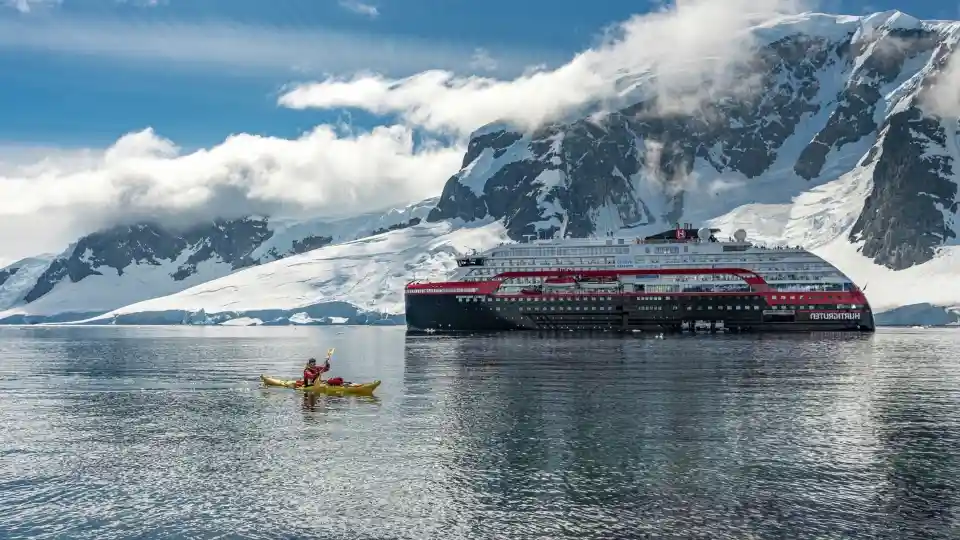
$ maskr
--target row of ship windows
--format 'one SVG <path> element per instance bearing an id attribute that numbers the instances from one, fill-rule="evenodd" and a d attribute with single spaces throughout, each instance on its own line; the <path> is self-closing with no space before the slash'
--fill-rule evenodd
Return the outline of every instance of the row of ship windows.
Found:
<path id="1" fill-rule="evenodd" d="M 585 247 L 563 248 L 514 248 L 509 250 L 494 252 L 492 257 L 545 257 L 568 256 L 590 256 L 617 255 L 630 254 L 630 246 L 607 246 L 605 247 Z"/>
<path id="2" fill-rule="evenodd" d="M 679 285 L 639 283 L 623 283 L 613 287 L 602 287 L 606 290 L 620 292 L 674 293 L 683 292 L 748 292 L 752 290 L 750 286 L 743 284 L 720 284 L 716 283 L 703 285 Z M 774 289 L 781 292 L 808 293 L 841 292 L 851 290 L 851 283 L 825 283 L 770 283 L 769 285 Z M 555 294 L 568 294 L 589 295 L 591 291 L 584 289 L 576 289 L 568 287 L 551 287 L 544 284 L 544 292 Z M 521 283 L 511 283 L 504 280 L 504 285 L 510 286 L 525 285 Z M 538 285 L 536 282 L 527 285 Z M 827 296 L 833 299 L 833 294 Z M 517 294 L 515 289 L 512 293 Z M 792 300 L 797 298 L 793 295 Z"/>
<path id="3" fill-rule="evenodd" d="M 612 301 L 614 298 L 610 296 L 578 296 L 574 298 L 548 297 L 531 297 L 509 298 L 494 297 L 490 298 L 483 296 L 458 296 L 456 300 L 461 301 L 483 302 L 481 301 L 511 302 L 550 302 L 573 301 Z M 639 300 L 646 301 L 654 301 L 671 300 L 672 296 L 648 296 L 646 297 L 640 297 Z"/>
<path id="4" fill-rule="evenodd" d="M 491 300 L 499 302 L 546 302 L 579 301 L 611 301 L 615 298 L 611 296 L 578 296 L 575 298 L 553 297 L 530 297 L 510 298 L 479 296 L 470 295 L 468 296 L 457 296 L 457 301 L 469 301 L 478 302 Z M 641 301 L 669 301 L 674 298 L 678 299 L 681 297 L 667 296 L 642 296 L 637 299 Z M 773 300 L 805 300 L 805 295 L 774 295 L 770 297 Z M 723 299 L 730 299 L 742 301 L 747 301 L 751 300 L 758 301 L 761 297 L 751 296 L 728 296 Z M 818 300 L 829 299 L 840 299 L 835 295 L 828 295 L 817 298 Z"/>
<path id="5" fill-rule="evenodd" d="M 784 310 L 793 309 L 825 310 L 834 309 L 859 309 L 859 304 L 819 304 L 817 305 L 781 305 L 773 306 L 772 309 L 780 309 Z M 539 303 L 565 301 L 565 299 L 507 298 L 493 298 L 494 301 L 511 303 L 524 302 L 528 303 L 533 302 Z M 757 303 L 742 308 L 738 305 L 734 306 L 727 305 L 726 310 L 753 309 L 761 309 L 760 298 L 742 297 L 729 297 L 721 300 L 731 300 L 748 301 L 752 300 Z M 548 303 L 542 308 L 546 310 L 577 311 L 581 310 L 581 306 L 577 305 L 573 306 L 563 305 L 555 307 Z M 475 296 L 460 296 L 456 299 L 461 302 L 485 302 L 485 297 Z M 687 305 L 685 310 L 714 310 L 714 304 L 699 304 L 695 306 Z M 613 309 L 613 305 L 607 306 L 582 306 L 582 310 L 608 310 Z M 657 301 L 671 300 L 670 296 L 663 297 L 646 297 L 639 300 Z M 646 310 L 663 309 L 659 305 L 644 306 L 640 305 L 639 310 Z M 590 297 L 594 300 L 604 300 L 611 301 L 612 297 Z M 716 309 L 723 310 L 725 306 L 719 305 Z M 674 309 L 680 309 L 675 304 Z"/>
<path id="6" fill-rule="evenodd" d="M 604 306 L 543 306 L 543 309 L 547 311 L 611 311 L 615 310 L 615 306 Z M 502 308 L 498 306 L 494 309 L 497 311 L 506 310 L 506 307 Z"/>
<path id="7" fill-rule="evenodd" d="M 590 306 L 558 306 L 548 305 L 541 308 L 546 311 L 614 311 L 616 308 L 610 305 Z M 715 306 L 697 306 L 697 311 L 710 310 L 716 309 L 719 310 L 760 310 L 761 306 L 757 305 L 749 306 L 734 305 L 720 306 Z M 666 308 L 661 305 L 647 305 L 638 307 L 638 311 L 662 311 Z M 669 306 L 665 309 L 679 310 L 679 306 Z M 692 306 L 686 306 L 686 311 L 693 311 Z M 497 306 L 496 311 L 506 310 L 506 307 L 502 308 Z"/>
<path id="8" fill-rule="evenodd" d="M 843 274 L 831 269 L 815 270 L 808 273 L 771 272 L 757 271 L 760 276 L 769 281 L 783 281 L 787 280 L 810 281 L 824 281 L 830 279 L 841 278 Z M 680 282 L 719 281 L 737 281 L 741 279 L 729 274 L 705 274 L 690 276 L 674 276 L 671 281 Z M 505 272 L 521 272 L 530 270 L 519 268 L 504 268 L 499 270 L 489 269 L 480 269 L 471 271 L 468 275 L 473 279 L 491 278 Z M 535 283 L 543 280 L 543 277 L 527 277 L 525 278 L 509 278 L 510 281 L 529 283 Z M 582 271 L 612 270 L 612 268 L 592 267 L 579 267 L 566 269 L 571 272 Z M 666 276 L 671 275 L 667 272 Z M 656 268 L 665 268 L 661 266 Z"/>
<path id="9" fill-rule="evenodd" d="M 786 275 L 790 279 L 820 280 L 824 277 L 843 277 L 837 270 L 824 268 L 825 269 L 801 272 L 775 272 L 752 270 L 766 279 L 784 280 Z M 685 275 L 670 274 L 664 266 L 658 266 L 639 270 L 661 270 L 662 273 L 651 273 L 646 275 L 648 280 L 654 276 L 670 276 L 675 281 L 733 281 L 739 279 L 735 275 L 728 273 Z M 472 271 L 467 275 L 493 276 L 507 272 L 539 272 L 539 270 L 527 270 L 520 268 L 509 268 L 500 270 L 487 269 L 483 270 L 478 269 Z M 591 271 L 609 271 L 617 269 L 589 266 L 584 267 L 557 267 L 557 270 L 572 273 Z M 536 276 L 525 279 L 542 280 L 544 276 Z M 512 280 L 521 278 L 508 278 Z"/>
<path id="10" fill-rule="evenodd" d="M 630 245 L 583 247 L 559 248 L 540 247 L 536 248 L 515 248 L 493 252 L 491 256 L 496 258 L 503 257 L 540 257 L 625 255 L 630 253 Z M 653 253 L 662 255 L 677 254 L 681 253 L 681 246 L 676 245 L 670 246 L 660 246 L 652 247 L 648 244 L 644 248 L 645 253 L 649 254 Z M 736 246 L 737 249 L 724 249 L 724 251 L 744 251 L 751 248 L 767 251 L 762 246 Z M 682 253 L 690 253 L 690 244 L 682 245 Z"/>
<path id="11" fill-rule="evenodd" d="M 616 258 L 543 259 L 507 259 L 496 261 L 490 261 L 483 266 L 499 268 L 560 267 L 575 266 L 579 267 L 594 266 L 623 266 L 628 265 L 639 268 L 650 268 L 667 267 L 675 265 L 687 265 L 696 263 L 720 265 L 730 265 L 736 263 L 749 263 L 753 269 L 760 271 L 792 271 L 803 270 L 807 271 L 832 270 L 831 266 L 820 262 L 798 263 L 785 265 L 780 262 L 759 260 L 749 260 L 745 258 L 707 257 L 700 256 L 686 257 L 650 257 L 636 256 L 632 259 L 620 257 Z"/>
<path id="12" fill-rule="evenodd" d="M 547 305 L 541 306 L 544 311 L 615 311 L 617 307 L 612 305 L 584 306 Z M 759 310 L 763 307 L 755 304 L 753 305 L 718 305 L 720 306 L 706 305 L 688 306 L 684 307 L 686 311 L 711 311 L 715 309 L 721 311 L 725 310 L 729 311 L 738 310 Z M 640 311 L 661 311 L 666 308 L 661 305 L 644 305 L 636 307 Z M 819 310 L 835 309 L 833 305 L 825 305 L 817 306 L 811 305 L 809 306 L 796 306 L 800 309 L 808 308 L 811 310 L 821 309 Z M 837 308 L 844 309 L 848 308 L 855 309 L 859 306 L 853 305 L 838 305 Z M 507 310 L 507 307 L 496 306 L 495 311 Z M 680 306 L 668 306 L 667 309 L 679 310 Z M 784 306 L 776 306 L 782 309 Z"/>

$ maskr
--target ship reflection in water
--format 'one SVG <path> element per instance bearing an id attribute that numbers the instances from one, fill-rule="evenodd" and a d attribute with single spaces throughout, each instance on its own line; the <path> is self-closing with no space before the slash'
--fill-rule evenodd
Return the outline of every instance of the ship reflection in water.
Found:
<path id="1" fill-rule="evenodd" d="M 478 520 L 463 530 L 464 537 L 485 538 L 497 531 L 503 537 L 634 538 L 639 537 L 696 538 L 958 538 L 954 511 L 960 501 L 960 462 L 955 449 L 960 448 L 960 363 L 948 359 L 960 344 L 955 334 L 923 354 L 899 337 L 854 335 L 840 332 L 806 336 L 671 337 L 666 340 L 578 337 L 549 341 L 517 334 L 499 338 L 407 339 L 407 380 L 411 386 L 429 385 L 439 392 L 440 435 L 450 450 L 444 461 L 449 495 Z"/>

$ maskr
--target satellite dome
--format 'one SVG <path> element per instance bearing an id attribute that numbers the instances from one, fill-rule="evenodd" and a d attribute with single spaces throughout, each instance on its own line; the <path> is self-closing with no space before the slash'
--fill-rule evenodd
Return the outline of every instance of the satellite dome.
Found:
<path id="1" fill-rule="evenodd" d="M 709 228 L 705 227 L 698 229 L 697 235 L 699 239 L 705 241 L 709 239 L 711 235 L 711 232 Z"/>
<path id="2" fill-rule="evenodd" d="M 741 228 L 741 229 L 736 230 L 734 234 L 734 237 L 737 242 L 743 242 L 747 239 L 747 234 L 745 230 Z"/>

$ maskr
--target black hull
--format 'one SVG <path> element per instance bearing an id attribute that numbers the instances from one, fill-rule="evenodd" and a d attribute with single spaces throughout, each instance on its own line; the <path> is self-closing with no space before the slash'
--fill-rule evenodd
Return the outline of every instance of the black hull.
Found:
<path id="1" fill-rule="evenodd" d="M 466 295 L 435 294 L 407 294 L 405 300 L 407 332 L 412 334 L 425 333 L 475 333 L 535 330 L 641 332 L 719 331 L 740 333 L 751 332 L 871 332 L 875 330 L 874 318 L 869 306 L 856 310 L 806 311 L 779 311 L 768 305 L 762 296 L 720 297 L 708 295 L 675 296 L 670 300 L 620 296 L 585 298 L 554 304 L 534 296 L 519 301 Z"/>

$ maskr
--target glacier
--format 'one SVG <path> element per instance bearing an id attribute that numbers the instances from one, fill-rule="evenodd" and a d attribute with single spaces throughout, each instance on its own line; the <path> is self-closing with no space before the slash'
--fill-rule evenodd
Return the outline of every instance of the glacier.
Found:
<path id="1" fill-rule="evenodd" d="M 484 250 L 502 243 L 507 239 L 501 222 L 462 224 L 443 222 L 419 225 L 322 248 L 239 271 L 225 277 L 194 286 L 174 294 L 129 305 L 102 315 L 78 321 L 74 324 L 169 324 L 294 325 L 359 323 L 364 324 L 395 324 L 403 322 L 403 287 L 411 279 L 440 279 L 456 267 L 456 256 L 476 250 Z"/>
<path id="2" fill-rule="evenodd" d="M 215 255 L 196 263 L 188 262 L 211 243 L 205 238 L 199 242 L 184 249 L 174 258 L 151 257 L 149 261 L 136 261 L 119 269 L 105 265 L 90 265 L 95 272 L 79 280 L 59 279 L 45 294 L 30 302 L 24 302 L 25 296 L 36 287 L 39 278 L 57 261 L 67 260 L 71 257 L 85 263 L 91 258 L 89 249 L 76 258 L 77 243 L 73 244 L 60 254 L 28 259 L 12 264 L 7 268 L 19 268 L 6 282 L 0 282 L 0 324 L 28 324 L 40 322 L 71 322 L 84 320 L 141 301 L 177 293 L 183 290 L 227 276 L 236 271 L 232 264 Z M 279 259 L 306 239 L 317 238 L 329 239 L 331 245 L 349 241 L 425 218 L 436 199 L 428 199 L 400 208 L 391 208 L 339 220 L 279 218 L 268 221 L 266 227 L 271 235 L 248 254 L 251 258 L 268 261 Z M 173 275 L 189 266 L 192 272 L 182 279 L 172 279 Z"/>

